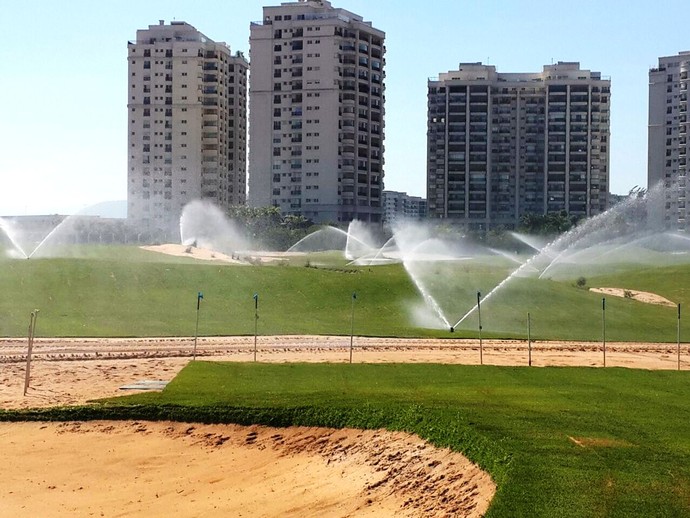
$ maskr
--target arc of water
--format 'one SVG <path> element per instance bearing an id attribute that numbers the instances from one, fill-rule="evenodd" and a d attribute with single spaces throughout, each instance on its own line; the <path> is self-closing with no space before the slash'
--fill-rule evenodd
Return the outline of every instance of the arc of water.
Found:
<path id="1" fill-rule="evenodd" d="M 72 216 L 69 216 L 63 220 L 48 233 L 34 249 L 27 257 L 29 259 L 33 257 L 54 235 L 72 219 Z"/>
<path id="2" fill-rule="evenodd" d="M 673 237 L 678 238 L 684 240 L 690 241 L 690 237 L 684 236 L 680 234 L 673 232 L 669 232 L 671 233 L 667 233 Z"/>
<path id="3" fill-rule="evenodd" d="M 4 231 L 5 235 L 7 236 L 14 248 L 24 256 L 25 259 L 29 257 L 23 248 L 20 244 L 16 236 L 12 227 L 7 221 L 0 217 L 0 229 Z"/>
<path id="4" fill-rule="evenodd" d="M 500 250 L 501 249 L 488 248 L 491 252 L 497 255 L 500 255 L 511 261 L 521 265 L 525 262 L 521 261 L 516 257 L 514 255 L 504 251 Z"/>
<path id="5" fill-rule="evenodd" d="M 446 328 L 450 327 L 450 324 L 448 320 L 445 316 L 441 307 L 424 285 L 410 269 L 407 261 L 403 260 L 402 264 L 420 294 L 429 306 L 444 324 Z"/>
<path id="6" fill-rule="evenodd" d="M 523 270 L 529 267 L 534 260 L 542 254 L 538 254 L 531 257 L 530 259 L 523 263 L 517 268 L 511 272 L 512 273 L 485 295 L 482 302 L 485 303 L 498 291 L 515 277 Z M 456 328 L 473 313 L 479 308 L 478 304 L 475 304 L 472 308 L 463 315 L 453 327 Z"/>
<path id="7" fill-rule="evenodd" d="M 594 261 L 623 249 L 631 247 L 638 244 L 643 241 L 649 239 L 653 235 L 646 235 L 644 236 L 629 242 L 621 244 L 598 255 L 592 259 Z"/>
<path id="8" fill-rule="evenodd" d="M 484 303 L 525 269 L 538 259 L 557 250 L 562 246 L 564 247 L 540 274 L 539 279 L 571 248 L 587 236 L 592 234 L 592 229 L 598 229 L 601 225 L 601 220 L 606 218 L 613 217 L 624 214 L 627 209 L 640 203 L 638 199 L 631 199 L 624 202 L 603 213 L 599 214 L 588 220 L 580 226 L 574 228 L 563 234 L 542 248 L 541 251 L 515 270 L 484 297 Z M 460 324 L 474 312 L 478 309 L 476 305 L 458 320 L 454 328 Z"/>
<path id="9" fill-rule="evenodd" d="M 381 248 L 379 249 L 375 255 L 372 260 L 372 263 L 376 261 L 382 255 L 384 250 L 388 247 L 391 242 L 395 240 L 395 236 L 393 236 L 385 242 Z"/>
<path id="10" fill-rule="evenodd" d="M 328 225 L 327 226 L 308 235 L 301 239 L 289 248 L 288 248 L 287 252 L 292 252 L 304 242 L 308 240 L 314 239 L 315 235 L 316 234 L 323 231 L 335 231 L 338 233 L 343 235 L 346 239 L 346 245 L 349 234 L 341 229 Z M 371 247 L 357 238 L 353 236 L 351 237 L 357 241 L 361 244 L 369 248 Z"/>
<path id="11" fill-rule="evenodd" d="M 556 255 L 556 256 L 540 274 L 537 279 L 542 279 L 547 272 L 569 251 L 569 248 L 566 248 Z"/>
<path id="12" fill-rule="evenodd" d="M 532 263 L 536 261 L 543 256 L 551 253 L 551 249 L 557 248 L 561 242 L 569 238 L 570 231 L 556 238 L 541 249 L 541 251 L 533 256 L 514 270 L 501 282 L 484 296 L 483 301 L 485 303 L 497 292 L 501 289 L 524 270 L 531 267 Z M 454 329 L 458 326 L 479 308 L 476 303 L 472 308 L 463 315 L 453 327 Z M 540 274 L 539 279 L 547 269 L 548 270 L 551 266 L 568 248 L 566 248 L 552 260 L 544 271 Z"/>
<path id="13" fill-rule="evenodd" d="M 531 236 L 527 236 L 520 234 L 516 232 L 508 232 L 511 236 L 531 248 L 537 252 L 540 252 L 546 245 L 542 242 L 541 247 L 536 241 L 536 239 Z"/>

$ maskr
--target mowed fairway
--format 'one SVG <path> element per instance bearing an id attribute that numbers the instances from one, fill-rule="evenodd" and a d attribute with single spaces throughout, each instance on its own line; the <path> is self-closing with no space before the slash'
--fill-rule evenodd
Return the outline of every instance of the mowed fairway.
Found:
<path id="1" fill-rule="evenodd" d="M 690 516 L 690 377 L 687 372 L 573 368 L 524 368 L 399 364 L 378 365 L 308 364 L 246 364 L 195 362 L 188 365 L 161 393 L 136 395 L 86 407 L 0 413 L 0 419 L 48 419 L 71 420 L 94 419 L 169 419 L 193 422 L 369 428 L 384 428 L 415 433 L 436 445 L 461 451 L 491 474 L 499 487 L 488 516 L 497 517 L 532 516 L 663 516 Z"/>
<path id="2" fill-rule="evenodd" d="M 197 291 L 203 292 L 199 329 L 200 336 L 254 334 L 254 293 L 259 295 L 259 334 L 315 334 L 346 335 L 350 333 L 352 293 L 356 292 L 354 334 L 374 336 L 404 336 L 476 337 L 477 324 L 475 311 L 452 336 L 440 324 L 436 330 L 426 329 L 431 318 L 415 319 L 425 303 L 402 265 L 348 267 L 345 260 L 317 255 L 290 259 L 290 265 L 241 266 L 169 257 L 133 247 L 85 247 L 78 258 L 0 260 L 0 336 L 25 336 L 30 311 L 40 309 L 37 336 L 191 336 L 195 328 Z M 526 338 L 526 312 L 530 312 L 534 339 L 601 340 L 601 296 L 575 286 L 573 282 L 516 278 L 482 305 L 483 330 L 486 337 Z M 423 279 L 452 324 L 475 305 L 477 290 L 485 295 L 517 265 L 494 257 L 489 261 L 463 261 L 456 263 L 427 263 Z M 607 340 L 612 341 L 676 341 L 676 309 L 619 298 L 607 297 Z M 624 274 L 587 278 L 587 285 L 652 291 L 684 306 L 690 301 L 690 266 L 630 269 Z M 682 319 L 682 336 L 690 336 L 690 317 Z"/>

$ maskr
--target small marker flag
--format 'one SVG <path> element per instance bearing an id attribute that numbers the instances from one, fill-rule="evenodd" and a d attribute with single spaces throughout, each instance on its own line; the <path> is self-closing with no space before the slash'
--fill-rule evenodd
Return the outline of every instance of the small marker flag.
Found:
<path id="1" fill-rule="evenodd" d="M 203 293 L 204 292 L 199 291 L 197 297 L 197 312 L 200 308 L 200 301 L 204 298 Z"/>

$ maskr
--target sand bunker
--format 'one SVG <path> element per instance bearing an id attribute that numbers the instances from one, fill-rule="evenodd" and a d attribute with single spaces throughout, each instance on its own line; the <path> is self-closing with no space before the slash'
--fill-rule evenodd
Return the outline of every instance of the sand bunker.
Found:
<path id="1" fill-rule="evenodd" d="M 675 303 L 659 295 L 652 293 L 642 291 L 623 289 L 625 288 L 614 288 L 604 287 L 602 288 L 589 288 L 592 292 L 624 298 L 629 298 L 640 302 L 671 307 L 676 307 Z"/>
<path id="2" fill-rule="evenodd" d="M 382 431 L 337 430 L 306 428 L 275 429 L 260 427 L 138 422 L 89 422 L 85 423 L 0 423 L 0 448 L 3 452 L 3 483 L 0 489 L 3 513 L 8 516 L 111 515 L 115 509 L 118 516 L 346 516 L 483 516 L 496 489 L 489 477 L 459 454 L 433 447 L 413 436 Z"/>

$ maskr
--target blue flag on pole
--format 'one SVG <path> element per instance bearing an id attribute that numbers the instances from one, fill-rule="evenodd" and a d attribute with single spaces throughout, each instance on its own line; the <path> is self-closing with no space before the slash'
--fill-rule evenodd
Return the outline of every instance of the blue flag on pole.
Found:
<path id="1" fill-rule="evenodd" d="M 200 308 L 200 301 L 204 298 L 203 293 L 204 292 L 199 291 L 197 297 L 197 312 Z"/>

